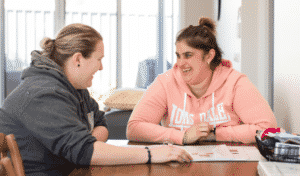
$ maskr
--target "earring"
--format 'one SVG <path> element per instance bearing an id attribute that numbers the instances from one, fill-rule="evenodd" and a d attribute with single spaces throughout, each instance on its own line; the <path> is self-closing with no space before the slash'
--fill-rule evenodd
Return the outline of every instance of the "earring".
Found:
<path id="1" fill-rule="evenodd" d="M 209 61 L 207 61 L 208 65 L 210 64 Z"/>
<path id="2" fill-rule="evenodd" d="M 80 67 L 80 64 L 78 64 L 78 67 Z"/>

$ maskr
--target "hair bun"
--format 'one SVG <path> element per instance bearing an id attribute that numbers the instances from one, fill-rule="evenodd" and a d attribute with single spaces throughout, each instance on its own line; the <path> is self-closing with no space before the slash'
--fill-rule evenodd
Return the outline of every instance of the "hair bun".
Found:
<path id="1" fill-rule="evenodd" d="M 54 43 L 52 39 L 48 37 L 44 37 L 40 42 L 40 46 L 42 49 L 47 51 L 48 49 L 53 48 L 51 47 L 55 44 Z"/>
<path id="2" fill-rule="evenodd" d="M 216 27 L 215 23 L 212 19 L 205 17 L 201 17 L 203 18 L 200 18 L 198 24 L 199 22 L 199 26 L 200 25 L 206 26 L 209 30 L 210 29 L 213 34 L 216 34 Z"/>

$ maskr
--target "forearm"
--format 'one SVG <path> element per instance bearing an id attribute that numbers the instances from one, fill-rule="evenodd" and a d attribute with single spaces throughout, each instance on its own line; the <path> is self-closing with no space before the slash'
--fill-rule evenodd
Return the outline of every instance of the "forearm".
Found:
<path id="1" fill-rule="evenodd" d="M 182 141 L 184 133 L 184 131 L 180 131 L 173 128 L 169 128 L 158 125 L 160 124 L 155 124 L 144 122 L 133 122 L 133 121 L 128 124 L 127 131 L 127 138 L 132 141 L 147 142 L 162 143 L 166 141 L 172 142 L 173 144 L 177 144 L 182 145 Z"/>
<path id="2" fill-rule="evenodd" d="M 108 138 L 109 133 L 106 127 L 104 126 L 98 126 L 96 127 L 95 127 L 92 133 L 92 134 L 97 140 L 98 141 L 106 142 Z"/>
<path id="3" fill-rule="evenodd" d="M 146 163 L 148 160 L 148 154 L 147 150 L 143 148 L 139 148 L 119 147 L 111 145 L 98 141 L 94 143 L 94 149 L 90 165 L 112 165 L 129 164 L 133 164 Z"/>
<path id="4" fill-rule="evenodd" d="M 162 143 L 163 141 L 164 135 L 160 132 L 164 129 L 160 129 L 164 127 L 162 127 L 158 124 L 147 123 L 147 122 L 130 121 L 128 124 L 126 134 L 128 139 L 132 141 L 145 142 L 151 142 Z"/>
<path id="5" fill-rule="evenodd" d="M 262 130 L 266 129 L 258 125 L 243 124 L 243 125 L 230 126 L 226 127 L 222 127 L 216 128 L 216 140 L 219 141 L 229 141 L 247 143 L 251 143 L 255 142 L 256 129 L 257 130 Z"/>

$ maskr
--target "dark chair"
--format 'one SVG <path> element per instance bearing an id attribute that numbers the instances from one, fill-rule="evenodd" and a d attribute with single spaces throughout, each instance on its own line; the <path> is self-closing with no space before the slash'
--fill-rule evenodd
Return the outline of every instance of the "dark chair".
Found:
<path id="1" fill-rule="evenodd" d="M 138 69 L 137 77 L 136 82 L 136 87 L 139 88 L 147 89 L 150 84 L 154 81 L 159 74 L 161 74 L 157 69 L 159 65 L 158 64 L 158 58 L 156 57 L 152 57 L 150 58 L 139 62 Z M 172 67 L 171 62 L 170 64 L 167 60 L 167 70 L 171 69 Z"/>
<path id="2" fill-rule="evenodd" d="M 20 153 L 18 145 L 13 134 L 7 135 L 0 133 L 0 137 L 1 145 L 0 143 L 1 160 L 1 164 L 3 167 L 5 171 L 3 171 L 7 173 L 10 172 L 12 168 L 14 172 L 13 173 L 11 173 L 17 176 L 25 176 L 25 173 L 22 159 Z M 12 158 L 8 158 L 8 152 L 10 153 L 10 157 Z"/>
<path id="3" fill-rule="evenodd" d="M 126 133 L 127 123 L 129 119 L 132 112 L 132 110 L 121 110 L 113 109 L 110 111 L 105 113 L 105 117 L 107 120 L 108 127 L 109 131 L 109 135 L 108 139 L 127 139 L 126 137 Z"/>

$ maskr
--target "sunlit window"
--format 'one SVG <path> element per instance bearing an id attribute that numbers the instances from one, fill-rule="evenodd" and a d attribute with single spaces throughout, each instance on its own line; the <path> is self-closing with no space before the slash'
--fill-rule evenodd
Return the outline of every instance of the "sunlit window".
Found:
<path id="1" fill-rule="evenodd" d="M 94 77 L 92 86 L 90 89 L 95 94 L 95 97 L 98 97 L 111 89 L 116 86 L 116 54 L 117 38 L 116 34 L 117 8 L 117 1 L 105 0 L 66 0 L 66 14 L 65 18 L 66 22 L 66 25 L 74 23 L 80 23 L 85 24 L 91 26 L 97 30 L 101 34 L 103 38 L 105 52 L 104 54 L 105 56 L 102 61 L 103 67 L 103 71 L 98 71 Z"/>
<path id="2" fill-rule="evenodd" d="M 103 60 L 103 65 L 104 69 L 96 74 L 93 81 L 93 86 L 89 89 L 97 98 L 104 94 L 117 87 L 116 81 L 122 82 L 121 87 L 117 88 L 133 88 L 141 86 L 138 82 L 146 77 L 152 76 L 156 76 L 152 68 L 146 72 L 144 67 L 140 65 L 148 65 L 153 62 L 157 63 L 159 50 L 163 50 L 164 54 L 163 59 L 167 59 L 169 68 L 173 65 L 174 59 L 174 44 L 179 22 L 178 20 L 179 10 L 178 1 L 164 0 L 164 26 L 165 30 L 164 33 L 159 33 L 158 29 L 159 1 L 147 0 L 124 0 L 120 1 L 96 0 L 66 0 L 66 25 L 73 23 L 81 23 L 89 25 L 95 28 L 103 36 L 105 49 L 105 57 Z M 164 38 L 164 49 L 159 49 L 157 44 L 159 36 Z M 118 25 L 121 29 L 121 38 L 117 38 L 117 29 Z M 121 52 L 119 58 L 117 58 L 117 48 L 121 44 Z M 120 70 L 121 74 L 122 80 L 117 80 L 116 75 Z M 116 67 L 117 59 L 120 59 L 121 64 L 121 68 Z M 119 10 L 119 21 L 117 21 L 117 6 L 120 6 Z M 143 84 L 141 88 L 147 88 Z"/>
<path id="3" fill-rule="evenodd" d="M 20 82 L 21 71 L 25 68 L 28 67 L 31 61 L 31 57 L 30 53 L 34 50 L 41 50 L 39 44 L 43 37 L 47 36 L 52 38 L 54 34 L 54 20 L 55 0 L 28 0 L 24 1 L 16 0 L 5 0 L 5 47 L 6 69 L 6 94 L 8 95 Z"/>
<path id="4" fill-rule="evenodd" d="M 53 21 L 54 19 L 54 8 L 55 10 L 54 0 L 43 0 L 42 4 L 40 0 L 28 0 L 24 1 L 16 0 L 5 0 L 5 36 L 6 66 L 7 64 L 6 71 L 17 71 L 22 70 L 30 64 L 30 52 L 37 49 L 40 50 L 39 42 L 44 36 L 53 37 L 53 33 L 54 25 Z"/>
<path id="5" fill-rule="evenodd" d="M 148 0 L 123 0 L 122 3 L 122 87 L 135 87 L 138 71 L 138 67 L 139 63 L 147 59 L 155 59 L 157 56 L 157 28 L 158 6 L 158 1 Z"/>
<path id="6" fill-rule="evenodd" d="M 59 26 L 68 25 L 74 23 L 81 23 L 89 25 L 95 28 L 102 35 L 105 48 L 105 56 L 103 60 L 103 70 L 96 73 L 93 80 L 93 85 L 89 90 L 93 92 L 96 97 L 100 97 L 109 91 L 115 88 L 147 88 L 148 84 L 138 84 L 150 75 L 154 78 L 158 75 L 154 70 L 157 66 L 158 60 L 165 60 L 168 65 L 164 68 L 170 69 L 175 62 L 174 47 L 175 37 L 179 29 L 179 0 L 105 0 L 67 0 L 63 1 L 47 0 L 28 0 L 24 1 L 16 0 L 5 0 L 5 52 L 6 60 L 7 84 L 12 88 L 7 88 L 8 94 L 12 89 L 16 87 L 20 80 L 20 75 L 23 69 L 29 66 L 31 59 L 30 53 L 34 50 L 41 50 L 39 45 L 42 38 L 46 36 L 54 39 Z M 58 23 L 61 25 L 53 26 L 61 19 L 54 19 L 57 13 L 65 17 L 65 23 L 63 20 Z M 65 6 L 62 11 L 57 9 L 57 2 L 65 2 Z M 145 73 L 145 68 L 149 63 L 154 64 L 154 68 L 148 69 Z M 159 31 L 158 27 L 163 24 L 164 31 Z M 165 8 L 161 9 L 159 2 L 163 2 Z M 163 39 L 163 44 L 157 45 Z M 121 63 L 120 67 L 117 66 L 117 62 Z M 121 78 L 116 77 L 121 73 Z"/>
<path id="7" fill-rule="evenodd" d="M 163 0 L 164 8 L 159 7 L 159 1 L 147 0 L 139 1 L 141 0 L 122 0 L 122 74 L 122 87 L 133 87 L 146 88 L 148 84 L 137 84 L 142 82 L 153 81 L 147 78 L 157 75 L 157 70 L 146 68 L 144 67 L 153 67 L 157 68 L 157 60 L 162 59 L 167 61 L 166 69 L 168 69 L 174 64 L 175 52 L 174 48 L 175 37 L 178 30 L 179 21 L 178 20 L 179 10 L 178 1 L 167 0 Z M 159 23 L 164 23 L 163 28 L 163 32 L 158 32 L 158 27 Z M 162 42 L 163 46 L 158 45 L 159 39 L 163 39 Z M 160 21 L 159 14 L 163 14 L 163 21 Z M 158 55 L 159 52 L 164 53 L 160 59 Z M 143 79 L 145 80 L 138 80 Z"/>

